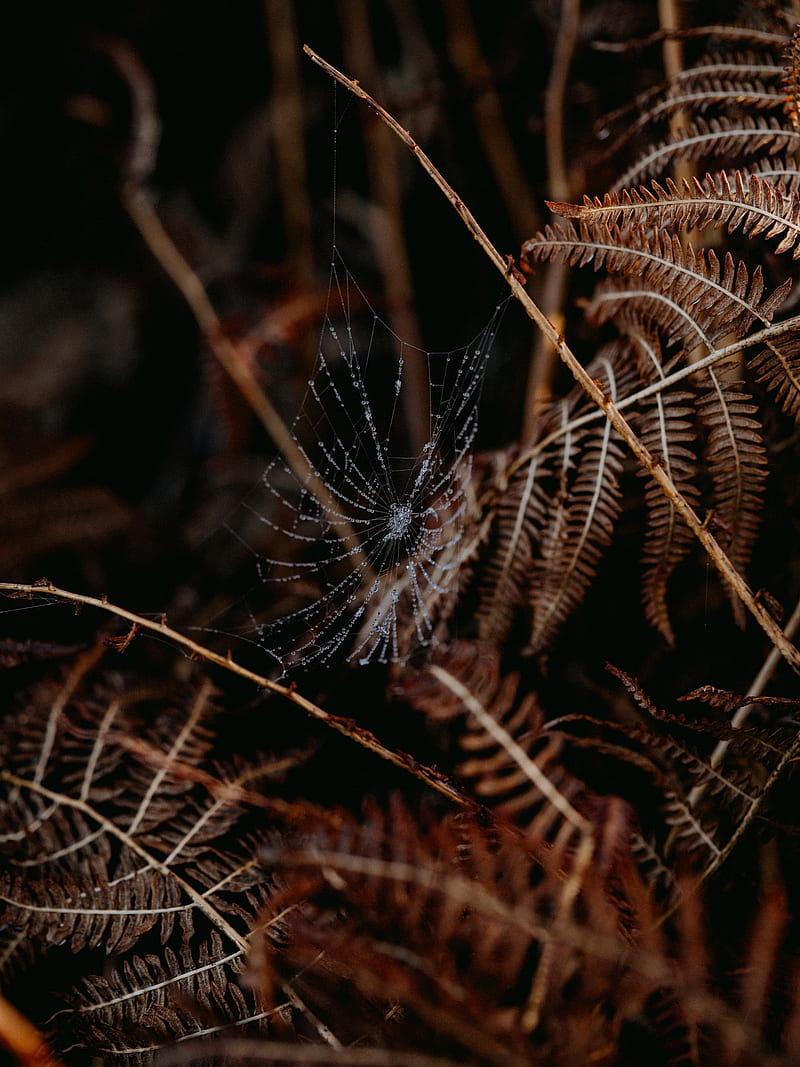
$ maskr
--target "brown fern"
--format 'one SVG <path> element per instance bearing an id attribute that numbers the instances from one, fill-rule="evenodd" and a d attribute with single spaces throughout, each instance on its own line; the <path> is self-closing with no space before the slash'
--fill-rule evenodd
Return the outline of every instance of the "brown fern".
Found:
<path id="1" fill-rule="evenodd" d="M 559 215 L 593 224 L 603 222 L 612 227 L 636 221 L 643 226 L 660 228 L 667 227 L 683 230 L 722 227 L 730 234 L 738 230 L 750 237 L 762 236 L 766 240 L 781 237 L 775 253 L 791 252 L 794 259 L 800 257 L 800 197 L 796 191 L 787 191 L 780 182 L 760 178 L 758 174 L 750 172 L 746 179 L 738 169 L 733 176 L 733 184 L 725 171 L 705 175 L 704 181 L 683 179 L 680 188 L 668 177 L 664 186 L 653 180 L 649 188 L 644 186 L 606 194 L 602 199 L 585 197 L 582 206 L 548 202 L 549 207 Z"/>
<path id="2" fill-rule="evenodd" d="M 788 130 L 780 119 L 747 116 L 737 119 L 722 116 L 706 120 L 698 118 L 681 131 L 670 135 L 647 151 L 614 182 L 613 191 L 621 191 L 661 175 L 667 175 L 679 159 L 695 162 L 713 159 L 724 165 L 726 161 L 753 160 L 782 153 L 791 154 L 800 146 L 800 132 Z"/>
<path id="3" fill-rule="evenodd" d="M 785 50 L 785 66 L 782 81 L 783 95 L 783 109 L 792 126 L 796 130 L 800 129 L 800 27 L 797 27 Z"/>
<path id="4" fill-rule="evenodd" d="M 643 551 L 642 597 L 647 617 L 670 645 L 675 644 L 667 603 L 667 585 L 678 563 L 685 558 L 691 548 L 691 535 L 671 504 L 652 482 L 648 482 L 645 494 L 648 516 Z M 699 496 L 697 485 L 697 436 L 693 420 L 694 394 L 680 390 L 657 392 L 643 402 L 639 422 L 642 440 L 668 472 L 684 497 L 696 506 Z M 665 375 L 663 355 L 657 335 L 651 327 L 634 320 L 623 326 L 635 347 L 642 383 L 663 381 Z"/>

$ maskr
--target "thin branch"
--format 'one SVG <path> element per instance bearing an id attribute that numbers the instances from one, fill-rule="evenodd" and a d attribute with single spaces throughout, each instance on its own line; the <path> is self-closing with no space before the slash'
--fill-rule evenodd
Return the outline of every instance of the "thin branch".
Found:
<path id="1" fill-rule="evenodd" d="M 296 691 L 293 684 L 285 686 L 235 662 L 230 654 L 224 657 L 168 626 L 163 616 L 159 621 L 142 616 L 97 597 L 71 592 L 45 581 L 35 584 L 0 582 L 0 590 L 13 596 L 42 597 L 54 597 L 77 605 L 81 604 L 99 609 L 135 624 L 142 630 L 157 634 L 184 649 L 191 657 L 212 663 L 290 701 L 316 719 L 383 759 L 406 771 L 459 806 L 466 806 L 469 802 L 441 776 L 417 762 L 411 757 L 387 748 L 369 731 L 360 728 L 350 720 L 331 715 Z"/>
<path id="2" fill-rule="evenodd" d="M 637 436 L 619 409 L 588 374 L 554 326 L 527 294 L 520 274 L 496 249 L 469 210 L 408 132 L 362 88 L 323 59 L 306 45 L 303 50 L 322 69 L 372 108 L 408 147 L 457 212 L 469 231 L 506 282 L 533 322 L 544 332 L 575 379 L 606 417 L 634 454 L 641 465 L 653 478 L 702 545 L 716 568 L 794 670 L 800 674 L 800 652 L 785 636 L 778 624 L 763 604 L 755 598 L 748 585 L 708 529 L 678 490 L 669 475 Z"/>
<path id="3" fill-rule="evenodd" d="M 148 195 L 143 189 L 127 184 L 122 193 L 123 203 L 144 240 L 157 260 L 184 296 L 208 342 L 214 355 L 282 454 L 299 483 L 314 496 L 326 513 L 329 520 L 351 555 L 353 566 L 363 587 L 370 588 L 376 577 L 362 550 L 359 539 L 351 524 L 342 517 L 343 509 L 330 492 L 324 482 L 312 469 L 289 429 L 263 390 L 253 372 L 225 332 L 221 321 L 209 298 L 203 283 L 173 242 L 155 211 Z"/>

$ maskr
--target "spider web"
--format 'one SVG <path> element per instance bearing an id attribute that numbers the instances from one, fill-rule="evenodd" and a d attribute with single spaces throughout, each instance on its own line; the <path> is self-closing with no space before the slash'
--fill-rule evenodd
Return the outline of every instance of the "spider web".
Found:
<path id="1" fill-rule="evenodd" d="M 334 246 L 327 305 L 321 329 L 316 366 L 291 434 L 299 452 L 292 463 L 278 455 L 263 474 L 257 500 L 243 504 L 262 528 L 264 551 L 255 551 L 258 574 L 272 607 L 261 617 L 251 615 L 260 643 L 286 671 L 327 664 L 341 658 L 357 663 L 399 661 L 431 640 L 434 624 L 433 604 L 456 591 L 470 509 L 471 452 L 478 425 L 478 406 L 487 363 L 507 299 L 495 308 L 487 325 L 464 349 L 424 354 L 428 369 L 429 437 L 417 455 L 405 455 L 402 413 L 407 347 L 373 309 Z"/>

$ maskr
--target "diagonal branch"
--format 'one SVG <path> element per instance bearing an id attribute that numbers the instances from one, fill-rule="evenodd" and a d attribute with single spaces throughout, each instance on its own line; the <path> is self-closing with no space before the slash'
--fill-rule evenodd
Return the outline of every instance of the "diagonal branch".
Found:
<path id="1" fill-rule="evenodd" d="M 469 210 L 410 134 L 379 104 L 367 92 L 305 45 L 304 52 L 323 70 L 372 108 L 408 147 L 457 212 L 468 230 L 503 277 L 531 320 L 539 327 L 557 351 L 575 379 L 606 417 L 634 454 L 643 468 L 650 474 L 703 547 L 722 578 L 726 581 L 793 669 L 800 674 L 800 652 L 786 637 L 776 621 L 762 603 L 756 599 L 745 580 L 730 560 L 708 528 L 677 489 L 672 479 L 636 434 L 618 407 L 589 375 L 556 329 L 526 292 L 523 277 L 494 246 Z"/>
<path id="2" fill-rule="evenodd" d="M 52 597 L 77 605 L 81 604 L 99 609 L 124 619 L 139 629 L 156 634 L 185 650 L 192 657 L 214 664 L 290 701 L 316 719 L 382 758 L 411 774 L 459 806 L 465 806 L 468 802 L 445 778 L 406 755 L 386 747 L 369 731 L 359 727 L 351 720 L 330 714 L 297 692 L 293 684 L 285 686 L 235 662 L 230 654 L 224 656 L 209 649 L 169 626 L 164 616 L 157 620 L 144 617 L 111 603 L 106 599 L 68 591 L 45 581 L 37 583 L 0 582 L 0 591 L 12 596 L 41 597 Z"/>

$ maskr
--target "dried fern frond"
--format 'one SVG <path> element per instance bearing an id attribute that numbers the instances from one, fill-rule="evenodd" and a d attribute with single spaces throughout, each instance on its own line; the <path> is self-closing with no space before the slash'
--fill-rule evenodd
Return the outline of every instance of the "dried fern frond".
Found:
<path id="1" fill-rule="evenodd" d="M 644 400 L 635 420 L 643 443 L 669 474 L 682 496 L 695 508 L 699 499 L 697 445 L 697 436 L 694 420 L 694 393 L 677 389 L 655 393 Z M 690 532 L 677 514 L 674 506 L 652 481 L 648 480 L 645 497 L 648 516 L 643 545 L 643 562 L 642 597 L 648 621 L 660 632 L 670 646 L 675 640 L 667 604 L 667 585 L 676 567 L 688 554 L 693 540 Z M 630 321 L 622 326 L 636 351 L 642 383 L 663 381 L 665 376 L 663 354 L 656 332 L 644 325 Z"/>
<path id="2" fill-rule="evenodd" d="M 748 362 L 748 371 L 753 374 L 756 381 L 763 384 L 773 393 L 778 404 L 785 413 L 796 420 L 800 418 L 800 333 L 792 333 L 771 342 L 768 346 L 756 353 Z"/>
<path id="3" fill-rule="evenodd" d="M 217 706 L 213 688 L 206 680 L 142 688 L 126 686 L 123 674 L 91 676 L 99 655 L 92 648 L 64 679 L 58 675 L 35 684 L 16 714 L 7 713 L 0 736 L 0 904 L 8 940 L 1 978 L 20 970 L 19 942 L 23 941 L 34 964 L 69 949 L 51 1027 L 56 1044 L 138 1064 L 152 1061 L 152 1052 L 164 1041 L 232 1025 L 258 1030 L 268 1018 L 253 995 L 238 986 L 250 928 L 263 903 L 267 873 L 255 857 L 253 811 L 285 812 L 286 802 L 259 795 L 256 784 L 296 767 L 298 754 L 222 762 L 215 757 Z M 108 961 L 101 977 L 97 972 L 97 951 Z"/>
<path id="4" fill-rule="evenodd" d="M 696 251 L 691 245 L 683 246 L 676 235 L 664 230 L 651 233 L 635 223 L 618 229 L 601 221 L 590 226 L 582 222 L 578 231 L 569 223 L 550 226 L 523 244 L 523 256 L 530 265 L 535 261 L 560 260 L 574 266 L 592 265 L 594 269 L 625 276 L 636 275 L 639 283 L 655 292 L 668 293 L 674 301 L 692 313 L 704 331 L 743 333 L 756 318 L 769 325 L 775 312 L 785 298 L 787 289 L 785 284 L 765 297 L 762 271 L 758 266 L 750 276 L 743 262 L 738 262 L 727 252 L 721 264 L 713 249 Z"/>
<path id="5" fill-rule="evenodd" d="M 480 606 L 477 615 L 480 639 L 490 645 L 501 644 L 525 600 L 538 543 L 545 520 L 554 481 L 550 471 L 550 456 L 537 455 L 508 478 L 496 504 L 486 565 L 481 573 Z M 565 449 L 569 449 L 569 440 L 565 440 Z"/>
<path id="6" fill-rule="evenodd" d="M 395 802 L 388 815 L 367 807 L 361 820 L 347 819 L 338 835 L 313 833 L 269 850 L 264 859 L 277 868 L 285 888 L 275 893 L 264 918 L 284 913 L 286 929 L 281 949 L 266 943 L 254 959 L 255 973 L 265 984 L 267 1002 L 276 978 L 292 981 L 318 1013 L 347 997 L 360 1015 L 367 1003 L 401 1005 L 405 1018 L 405 1033 L 414 1033 L 416 1048 L 498 1064 L 523 1064 L 546 1051 L 551 1062 L 560 1062 L 568 1046 L 588 1060 L 642 1003 L 648 983 L 635 980 L 625 964 L 625 942 L 617 932 L 618 911 L 599 889 L 600 881 L 585 884 L 582 918 L 569 912 L 552 928 L 548 917 L 564 888 L 555 870 L 542 878 L 518 835 L 464 816 L 422 822 Z M 526 1023 L 526 1000 L 546 965 L 541 1023 L 534 1037 Z M 388 1019 L 373 1035 L 399 1052 L 403 1036 Z M 615 1016 L 610 1019 L 592 1008 L 607 994 L 614 996 Z M 579 995 L 570 994 L 570 977 L 581 974 Z M 619 865 L 611 845 L 603 861 Z M 560 1022 L 570 1017 L 569 1039 Z"/>
<path id="7" fill-rule="evenodd" d="M 723 116 L 706 120 L 699 118 L 650 148 L 613 183 L 613 192 L 634 187 L 654 177 L 666 176 L 678 160 L 702 161 L 704 168 L 708 170 L 708 160 L 717 160 L 720 165 L 727 165 L 727 161 L 735 161 L 735 165 L 741 166 L 740 160 L 746 159 L 755 162 L 762 157 L 794 153 L 800 146 L 800 132 L 786 128 L 784 121 L 771 117 L 746 116 L 736 119 Z"/>
<path id="8" fill-rule="evenodd" d="M 739 571 L 745 572 L 759 526 L 767 462 L 761 425 L 754 417 L 758 409 L 743 390 L 741 381 L 726 375 L 725 368 L 708 368 L 706 373 L 710 383 L 706 392 L 698 398 L 697 413 L 707 435 L 704 453 L 706 468 L 712 481 L 715 516 L 721 542 L 725 544 L 726 552 Z M 731 600 L 739 625 L 744 625 L 744 611 L 737 597 Z"/>
<path id="9" fill-rule="evenodd" d="M 649 89 L 603 119 L 602 131 L 606 136 L 610 127 L 619 124 L 621 131 L 604 151 L 605 158 L 615 156 L 636 136 L 649 127 L 656 129 L 663 126 L 677 112 L 695 119 L 710 112 L 746 115 L 755 112 L 778 112 L 783 105 L 784 95 L 780 82 L 785 69 L 770 58 L 753 53 L 736 56 L 707 55 L 694 66 L 681 70 L 671 79 Z"/>
<path id="10" fill-rule="evenodd" d="M 529 649 L 536 654 L 546 648 L 560 626 L 583 596 L 594 575 L 603 550 L 611 541 L 621 502 L 619 483 L 623 454 L 609 422 L 585 432 L 578 439 L 574 465 L 562 465 L 562 476 L 558 494 L 550 505 L 528 586 L 532 617 Z M 614 400 L 625 393 L 625 364 L 613 366 L 608 356 L 602 356 L 593 367 L 593 373 L 604 381 L 608 393 Z"/>
<path id="11" fill-rule="evenodd" d="M 655 180 L 650 185 L 606 194 L 602 199 L 585 197 L 582 205 L 547 202 L 550 209 L 566 218 L 575 218 L 590 224 L 605 223 L 611 228 L 635 222 L 646 227 L 686 230 L 708 227 L 725 228 L 729 234 L 739 230 L 750 238 L 759 236 L 766 240 L 780 237 L 775 253 L 791 252 L 793 258 L 800 258 L 800 195 L 795 191 L 788 191 L 779 183 L 766 180 L 751 172 L 745 176 L 738 170 L 733 173 L 733 184 L 725 171 L 705 175 L 703 181 L 683 179 L 679 185 L 667 177 L 664 187 Z"/>

